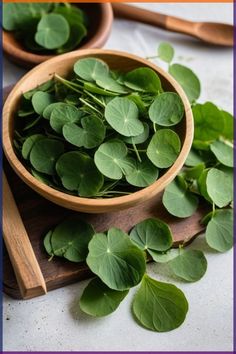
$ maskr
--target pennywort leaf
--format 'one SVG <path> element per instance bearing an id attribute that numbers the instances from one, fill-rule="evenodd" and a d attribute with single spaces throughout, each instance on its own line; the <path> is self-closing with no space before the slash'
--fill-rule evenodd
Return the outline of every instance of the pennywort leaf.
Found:
<path id="1" fill-rule="evenodd" d="M 158 52 L 158 57 L 162 60 L 168 63 L 170 63 L 172 60 L 174 56 L 174 49 L 171 44 L 170 44 L 166 42 L 161 42 L 158 48 L 157 54 Z"/>
<path id="2" fill-rule="evenodd" d="M 184 322 L 188 309 L 188 303 L 183 292 L 174 285 L 157 281 L 145 274 L 142 280 L 141 286 L 134 298 L 132 308 L 135 319 L 143 326 L 148 329 L 159 332 L 163 332 L 170 331 L 180 326 Z"/>

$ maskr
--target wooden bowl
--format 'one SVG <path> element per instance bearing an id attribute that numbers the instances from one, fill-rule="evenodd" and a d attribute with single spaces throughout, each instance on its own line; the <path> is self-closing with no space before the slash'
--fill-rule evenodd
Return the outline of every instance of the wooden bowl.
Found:
<path id="1" fill-rule="evenodd" d="M 88 29 L 88 34 L 81 44 L 78 49 L 96 48 L 100 48 L 104 45 L 108 38 L 111 30 L 113 19 L 113 15 L 112 8 L 110 3 L 82 3 L 78 4 L 74 3 L 73 5 L 78 6 L 86 13 L 89 19 L 91 19 L 89 28 Z M 29 68 L 33 67 L 55 56 L 56 55 L 44 55 L 36 54 L 32 52 L 28 51 L 23 47 L 21 43 L 16 40 L 13 32 L 3 31 L 2 30 L 2 35 L 3 49 L 6 56 L 12 61 L 24 67 Z"/>
<path id="2" fill-rule="evenodd" d="M 3 108 L 3 145 L 6 157 L 14 170 L 23 181 L 33 189 L 47 199 L 63 207 L 74 210 L 84 212 L 93 213 L 112 212 L 128 208 L 143 202 L 155 196 L 167 186 L 175 177 L 182 167 L 191 147 L 193 136 L 193 118 L 190 104 L 185 94 L 179 84 L 167 73 L 160 68 L 146 60 L 136 56 L 127 53 L 110 50 L 82 50 L 61 55 L 39 65 L 26 74 L 15 86 L 9 95 Z M 78 59 L 91 56 L 96 57 L 105 61 L 114 70 L 119 69 L 123 71 L 128 71 L 142 66 L 146 66 L 156 71 L 161 79 L 164 89 L 170 91 L 177 92 L 180 96 L 184 104 L 185 114 L 183 119 L 178 125 L 178 131 L 182 144 L 182 148 L 180 153 L 174 164 L 155 182 L 151 185 L 129 195 L 107 199 L 101 199 L 83 198 L 67 194 L 56 190 L 40 182 L 31 175 L 17 157 L 14 151 L 13 146 L 14 117 L 19 105 L 19 101 L 23 93 L 43 83 L 52 78 L 55 72 L 62 76 L 66 76 L 71 72 L 74 62 Z"/>

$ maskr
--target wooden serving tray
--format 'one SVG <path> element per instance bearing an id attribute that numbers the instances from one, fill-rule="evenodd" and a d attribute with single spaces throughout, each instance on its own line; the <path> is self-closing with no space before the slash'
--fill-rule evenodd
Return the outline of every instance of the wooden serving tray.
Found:
<path id="1" fill-rule="evenodd" d="M 90 277 L 91 273 L 85 263 L 74 263 L 55 257 L 52 261 L 48 261 L 48 256 L 43 246 L 43 238 L 47 231 L 68 216 L 77 213 L 55 205 L 48 201 L 29 188 L 14 172 L 6 160 L 4 160 L 4 169 L 12 192 L 38 262 L 44 277 L 46 285 L 48 291 L 65 286 L 65 285 Z M 161 201 L 162 197 L 162 193 L 150 201 L 124 211 L 100 214 L 89 214 L 79 213 L 80 217 L 93 225 L 96 231 L 104 231 L 111 227 L 117 227 L 127 232 L 137 223 L 146 218 L 155 217 L 167 222 L 171 228 L 173 233 L 175 246 L 184 241 L 189 242 L 205 229 L 199 222 L 207 210 L 207 205 L 201 205 L 197 211 L 192 217 L 181 219 L 171 216 L 164 208 Z M 4 270 L 3 283 L 4 292 L 9 295 L 15 298 L 22 298 L 7 251 L 4 248 L 3 263 Z M 6 92 L 10 92 L 8 87 Z M 40 294 L 34 294 L 35 297 Z"/>

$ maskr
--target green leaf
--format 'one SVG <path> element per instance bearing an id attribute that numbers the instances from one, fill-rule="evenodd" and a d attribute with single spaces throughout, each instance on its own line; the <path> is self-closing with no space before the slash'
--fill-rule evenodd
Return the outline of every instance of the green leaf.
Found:
<path id="1" fill-rule="evenodd" d="M 62 104 L 59 106 L 54 107 L 51 113 L 50 118 L 50 124 L 51 126 L 56 132 L 61 134 L 64 125 L 70 123 L 75 123 L 79 122 L 84 113 L 73 106 L 68 104 Z"/>
<path id="2" fill-rule="evenodd" d="M 207 262 L 206 257 L 205 257 L 203 252 L 199 250 L 190 250 L 188 251 L 182 250 L 182 252 L 180 255 L 169 262 L 170 267 L 174 274 L 184 280 L 190 282 L 194 282 L 200 280 L 204 275 L 207 269 Z"/>
<path id="3" fill-rule="evenodd" d="M 143 125 L 144 129 L 143 133 L 140 134 L 135 136 L 127 137 L 122 136 L 122 140 L 128 144 L 136 145 L 137 144 L 141 144 L 145 142 L 148 139 L 149 135 L 149 130 L 150 132 L 149 126 L 148 124 L 144 122 Z"/>
<path id="4" fill-rule="evenodd" d="M 165 252 L 159 252 L 151 250 L 149 250 L 149 253 L 154 261 L 157 263 L 167 263 L 171 261 L 172 259 L 176 258 L 179 254 L 179 249 L 175 249 L 173 248 Z"/>
<path id="5" fill-rule="evenodd" d="M 149 116 L 152 121 L 157 124 L 161 126 L 166 126 L 164 127 L 172 126 L 178 124 L 182 120 L 184 113 L 184 107 L 182 102 L 180 98 L 176 93 L 170 92 L 166 92 L 157 96 L 154 101 L 151 105 L 149 109 Z"/>
<path id="6" fill-rule="evenodd" d="M 134 165 L 134 161 L 127 156 L 128 152 L 126 145 L 121 141 L 117 139 L 118 140 L 111 140 L 101 144 L 97 151 L 95 152 L 94 159 L 96 165 L 100 172 L 105 176 L 109 178 L 117 180 L 122 179 L 123 175 L 127 175 L 133 171 Z"/>
<path id="7" fill-rule="evenodd" d="M 110 101 L 107 105 L 105 109 L 105 117 L 107 121 L 113 129 L 122 135 L 130 137 L 131 136 L 136 136 L 142 134 L 144 131 L 144 127 L 142 123 L 138 118 L 139 112 L 137 106 L 133 102 L 126 98 L 122 98 L 116 97 Z"/>
<path id="8" fill-rule="evenodd" d="M 131 89 L 135 91 L 148 92 L 153 93 L 157 93 L 162 92 L 162 88 L 160 79 L 156 72 L 153 70 L 149 68 L 145 67 L 141 67 L 131 71 L 126 74 L 124 80 L 124 84 Z"/>
<path id="9" fill-rule="evenodd" d="M 114 92 L 111 92 L 97 86 L 96 85 L 96 84 L 89 82 L 84 82 L 84 86 L 85 90 L 90 92 L 93 93 L 104 96 L 109 96 L 113 97 L 118 95 Z"/>
<path id="10" fill-rule="evenodd" d="M 172 64 L 169 68 L 169 72 L 176 80 L 182 87 L 186 94 L 190 102 L 191 103 L 195 101 L 199 98 L 201 90 L 200 82 L 198 78 L 194 72 L 190 69 L 189 68 L 179 64 Z"/>
<path id="11" fill-rule="evenodd" d="M 158 48 L 158 57 L 162 60 L 168 63 L 170 63 L 172 60 L 174 56 L 174 48 L 170 44 L 166 42 L 161 42 Z"/>
<path id="12" fill-rule="evenodd" d="M 49 91 L 53 88 L 54 84 L 54 80 L 52 79 L 44 83 L 40 85 L 39 85 L 35 88 L 24 93 L 23 96 L 25 99 L 30 100 L 31 100 L 33 96 L 37 91 L 41 91 L 45 92 Z"/>
<path id="13" fill-rule="evenodd" d="M 126 181 L 130 184 L 139 187 L 145 187 L 150 185 L 156 181 L 158 177 L 159 173 L 158 169 L 147 159 L 143 159 L 142 162 L 135 161 L 134 167 L 130 173 L 126 175 Z"/>
<path id="14" fill-rule="evenodd" d="M 51 230 L 45 235 L 44 240 L 44 247 L 46 251 L 48 254 L 48 255 L 52 256 L 53 255 L 53 251 L 51 243 L 52 230 Z"/>
<path id="15" fill-rule="evenodd" d="M 189 217 L 194 214 L 198 206 L 198 201 L 199 203 L 198 197 L 189 191 L 186 184 L 185 185 L 184 180 L 180 175 L 176 179 L 167 186 L 164 192 L 162 200 L 163 204 L 170 214 L 182 218 Z"/>
<path id="16" fill-rule="evenodd" d="M 148 146 L 147 151 L 147 155 L 148 157 L 154 165 L 160 168 L 168 168 L 174 163 L 178 156 L 180 152 L 181 147 L 181 143 L 179 138 L 177 134 L 173 130 L 167 129 L 163 129 L 157 131 L 153 136 Z"/>
<path id="17" fill-rule="evenodd" d="M 70 25 L 70 34 L 68 39 L 66 43 L 57 50 L 57 54 L 58 52 L 59 54 L 71 51 L 77 48 L 84 37 L 86 37 L 87 33 L 87 31 L 84 25 L 80 23 L 73 23 L 71 24 Z"/>
<path id="18" fill-rule="evenodd" d="M 22 148 L 22 155 L 24 159 L 29 159 L 30 153 L 35 142 L 40 139 L 45 138 L 45 136 L 41 134 L 36 134 L 29 136 L 24 142 Z"/>
<path id="19" fill-rule="evenodd" d="M 198 179 L 202 173 L 205 168 L 205 164 L 203 163 L 201 163 L 193 167 L 186 169 L 184 169 L 183 174 L 184 178 L 187 180 L 189 180 Z"/>
<path id="20" fill-rule="evenodd" d="M 53 175 L 55 171 L 55 164 L 60 155 L 64 154 L 64 146 L 63 142 L 58 141 L 54 139 L 46 138 L 35 141 L 30 153 L 30 161 L 32 165 L 37 171 L 51 175 Z"/>
<path id="21" fill-rule="evenodd" d="M 146 266 L 144 254 L 140 249 L 131 242 L 127 234 L 120 230 L 115 228 L 112 228 L 108 230 L 107 234 L 96 234 L 90 242 L 89 245 L 89 253 L 87 259 L 87 263 L 90 269 L 110 288 L 116 290 L 126 290 L 138 284 L 141 280 L 145 272 Z"/>
<path id="22" fill-rule="evenodd" d="M 65 103 L 61 102 L 56 102 L 52 103 L 46 106 L 46 108 L 44 109 L 42 114 L 44 118 L 50 120 L 50 117 L 52 112 L 54 108 L 64 107 Z"/>
<path id="23" fill-rule="evenodd" d="M 192 148 L 191 149 L 185 162 L 186 167 L 187 166 L 189 166 L 193 167 L 198 165 L 202 163 L 204 163 L 204 159 L 203 158 L 197 151 Z"/>
<path id="24" fill-rule="evenodd" d="M 231 167 L 235 166 L 234 165 L 233 152 L 233 145 L 230 143 L 225 142 L 221 141 L 214 141 L 210 146 L 210 148 L 213 153 L 219 162 L 226 166 Z"/>
<path id="25" fill-rule="evenodd" d="M 73 262 L 80 262 L 85 261 L 88 253 L 88 245 L 94 234 L 95 233 L 93 227 L 89 224 L 81 220 L 77 217 L 70 217 L 58 225 L 56 227 L 53 231 L 51 237 L 51 244 L 54 255 L 63 257 Z"/>
<path id="26" fill-rule="evenodd" d="M 223 115 L 224 125 L 224 129 L 222 133 L 222 135 L 224 138 L 232 141 L 234 136 L 234 117 L 230 113 L 225 111 L 221 111 L 222 117 Z"/>
<path id="27" fill-rule="evenodd" d="M 212 201 L 220 208 L 227 206 L 232 200 L 233 198 L 233 186 L 230 182 L 230 179 L 228 179 L 224 172 L 221 171 L 215 168 L 211 168 L 207 174 L 206 180 L 207 192 Z"/>
<path id="28" fill-rule="evenodd" d="M 37 113 L 40 115 L 43 115 L 43 112 L 47 106 L 51 105 L 54 101 L 54 97 L 50 94 L 46 92 L 40 91 L 38 91 L 34 93 L 32 97 L 32 104 L 35 111 Z"/>
<path id="29" fill-rule="evenodd" d="M 67 189 L 71 191 L 78 191 L 78 194 L 82 197 L 89 197 L 97 194 L 103 184 L 104 180 L 102 175 L 97 169 L 92 158 L 85 154 L 83 154 L 77 151 L 70 151 L 60 156 L 56 164 L 56 169 L 57 173 L 61 179 L 63 186 Z"/>
<path id="30" fill-rule="evenodd" d="M 132 230 L 130 234 L 131 239 L 140 249 L 150 251 L 148 250 L 159 251 L 159 252 L 168 250 L 173 245 L 173 239 L 171 231 L 168 225 L 164 222 L 158 219 L 149 218 L 137 224 Z"/>
<path id="31" fill-rule="evenodd" d="M 208 193 L 207 189 L 207 185 L 206 180 L 207 182 L 207 177 L 209 170 L 209 168 L 204 170 L 203 171 L 197 181 L 198 188 L 201 195 L 202 196 L 209 202 L 212 203 L 212 201 Z"/>
<path id="32" fill-rule="evenodd" d="M 70 33 L 70 29 L 69 25 L 67 21 L 64 17 L 58 14 L 51 13 L 43 16 L 39 22 L 37 27 L 37 31 L 35 35 L 35 41 L 40 45 L 47 49 L 56 49 L 62 46 L 68 41 Z"/>
<path id="33" fill-rule="evenodd" d="M 22 29 L 22 26 L 30 19 L 34 18 L 38 18 L 50 10 L 52 3 L 6 3 L 4 4 L 3 5 L 3 28 L 8 31 L 12 31 L 20 29 Z"/>
<path id="34" fill-rule="evenodd" d="M 110 314 L 116 310 L 121 302 L 126 296 L 128 294 L 128 290 L 123 291 L 119 291 L 111 289 L 106 285 L 105 285 L 100 279 L 96 278 L 90 281 L 90 282 L 84 290 L 82 295 L 80 299 L 80 306 L 81 310 L 89 315 L 97 317 L 101 317 L 106 316 Z"/>
<path id="35" fill-rule="evenodd" d="M 163 332 L 170 331 L 180 326 L 184 322 L 188 309 L 188 303 L 183 292 L 174 285 L 156 281 L 145 274 L 142 280 L 141 286 L 135 295 L 132 307 L 134 316 L 141 325 L 148 329 L 159 332 Z"/>
<path id="36" fill-rule="evenodd" d="M 91 82 L 95 81 L 101 77 L 106 76 L 107 76 L 109 72 L 109 68 L 107 64 L 101 60 L 94 58 L 85 58 L 83 59 L 79 59 L 74 65 L 74 72 L 83 79 L 87 81 L 91 81 Z"/>
<path id="37" fill-rule="evenodd" d="M 219 138 L 224 128 L 224 121 L 221 112 L 212 102 L 207 102 L 203 104 L 198 104 L 193 107 L 194 124 L 195 128 L 194 133 L 194 139 L 202 141 L 206 141 L 214 140 Z"/>
<path id="38" fill-rule="evenodd" d="M 100 77 L 96 80 L 96 84 L 106 90 L 121 94 L 125 94 L 127 93 L 127 89 L 126 89 L 110 76 L 107 75 L 106 77 L 105 75 Z"/>
<path id="39" fill-rule="evenodd" d="M 233 210 L 229 209 L 225 209 L 223 210 L 217 210 L 212 218 L 208 224 L 206 230 L 206 240 L 209 246 L 214 249 L 220 252 L 225 252 L 233 247 Z"/>
<path id="40" fill-rule="evenodd" d="M 73 145 L 80 147 L 85 147 L 86 149 L 90 149 L 100 145 L 103 141 L 105 137 L 106 130 L 104 124 L 100 119 L 95 116 L 88 116 L 81 118 L 81 122 L 82 128 L 77 125 L 73 123 L 70 123 L 63 126 L 63 135 L 66 140 Z"/>

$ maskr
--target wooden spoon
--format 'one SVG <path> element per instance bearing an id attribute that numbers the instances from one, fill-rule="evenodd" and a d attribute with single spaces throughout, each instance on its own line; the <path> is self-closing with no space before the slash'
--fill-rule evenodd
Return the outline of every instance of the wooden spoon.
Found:
<path id="1" fill-rule="evenodd" d="M 155 12 L 153 12 L 132 6 L 127 5 L 119 3 L 113 3 L 112 5 L 115 16 L 125 18 L 131 20 L 138 21 L 169 30 L 169 31 L 183 33 L 197 38 L 205 42 L 216 45 L 227 46 L 233 46 L 233 26 L 228 24 L 219 23 L 201 22 L 194 22 L 171 16 L 169 16 Z"/>

